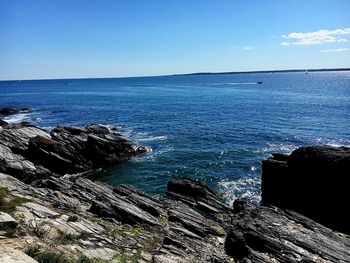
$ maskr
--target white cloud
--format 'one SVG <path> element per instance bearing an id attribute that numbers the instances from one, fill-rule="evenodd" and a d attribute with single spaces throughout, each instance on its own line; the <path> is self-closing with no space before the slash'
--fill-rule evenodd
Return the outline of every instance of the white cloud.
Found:
<path id="1" fill-rule="evenodd" d="M 283 42 L 281 43 L 280 44 L 280 45 L 285 46 L 290 46 L 291 44 L 287 42 Z"/>
<path id="2" fill-rule="evenodd" d="M 350 33 L 350 28 L 343 28 L 345 29 L 341 29 L 329 30 L 323 29 L 318 31 L 312 32 L 300 33 L 296 32 L 290 33 L 286 35 L 282 35 L 283 38 L 287 39 L 291 39 L 291 41 L 289 42 L 283 42 L 279 44 L 284 46 L 297 45 L 314 45 L 326 43 L 343 42 L 348 42 L 348 40 L 344 38 L 339 37 L 339 35 L 349 35 Z"/>
<path id="3" fill-rule="evenodd" d="M 348 48 L 339 48 L 335 49 L 329 49 L 321 50 L 321 52 L 340 52 L 349 51 L 350 49 Z"/>
<path id="4" fill-rule="evenodd" d="M 253 48 L 248 46 L 246 46 L 242 48 L 244 49 L 242 50 L 252 50 Z"/>

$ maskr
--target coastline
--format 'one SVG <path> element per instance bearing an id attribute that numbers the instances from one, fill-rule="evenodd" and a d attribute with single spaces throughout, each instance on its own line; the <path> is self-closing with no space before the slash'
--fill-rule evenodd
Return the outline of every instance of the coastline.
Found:
<path id="1" fill-rule="evenodd" d="M 312 178 L 318 178 L 320 173 L 325 180 L 329 179 L 330 173 L 334 173 L 347 180 L 341 169 L 350 167 L 350 149 L 333 147 L 318 147 L 302 148 L 288 156 L 275 154 L 263 163 L 263 182 L 262 187 L 264 205 L 255 205 L 244 199 L 237 199 L 232 207 L 228 207 L 216 193 L 204 184 L 183 177 L 174 177 L 169 181 L 165 195 L 159 199 L 152 198 L 126 184 L 113 187 L 81 177 L 66 179 L 63 175 L 68 171 L 78 171 L 67 165 L 68 155 L 78 164 L 80 169 L 89 162 L 83 161 L 89 154 L 79 148 L 92 136 L 94 153 L 98 153 L 99 159 L 92 159 L 96 165 L 85 167 L 86 171 L 103 166 L 110 161 L 119 162 L 120 158 L 110 159 L 111 156 L 120 156 L 120 152 L 133 150 L 129 141 L 121 147 L 110 149 L 111 140 L 106 143 L 106 139 L 117 139 L 101 127 L 79 129 L 72 127 L 60 127 L 48 134 L 34 126 L 26 124 L 10 125 L 16 132 L 12 133 L 6 130 L 7 123 L 2 123 L 0 140 L 2 167 L 10 167 L 5 174 L 0 174 L 0 184 L 2 191 L 1 207 L 7 209 L 1 215 L 2 238 L 0 240 L 1 257 L 9 258 L 22 257 L 22 262 L 36 262 L 26 256 L 23 251 L 39 260 L 48 253 L 60 256 L 68 262 L 190 262 L 226 262 L 239 261 L 264 262 L 309 260 L 309 262 L 349 262 L 350 254 L 350 237 L 321 225 L 298 213 L 288 210 L 291 203 L 300 206 L 294 197 L 289 195 L 288 204 L 280 202 L 284 199 L 278 191 L 284 192 L 283 186 L 288 186 L 290 182 L 307 188 L 308 184 L 303 185 L 295 175 L 301 171 Z M 306 193 L 297 200 L 307 200 L 307 194 L 314 194 L 318 199 L 327 185 L 322 185 L 312 193 Z M 40 168 L 40 173 L 33 177 L 28 161 L 36 161 Z M 339 203 L 336 207 L 338 212 L 345 213 L 346 204 Z M 334 187 L 331 202 L 338 200 L 336 187 Z M 33 155 L 27 161 L 21 157 L 30 155 L 34 152 L 47 154 Z M 73 149 L 73 155 L 61 150 L 65 148 Z M 123 138 L 118 137 L 118 142 L 125 142 Z M 320 168 L 316 171 L 310 164 Z M 337 162 L 341 155 L 343 162 Z M 24 173 L 17 173 L 21 167 Z M 298 192 L 295 187 L 290 190 Z M 18 164 L 13 166 L 15 160 Z"/>
<path id="2" fill-rule="evenodd" d="M 179 77 L 183 76 L 210 75 L 224 75 L 235 74 L 233 75 L 240 74 L 255 74 L 259 73 L 263 74 L 278 73 L 305 73 L 305 71 L 310 72 L 330 72 L 334 71 L 335 72 L 350 71 L 350 68 L 314 68 L 310 69 L 287 69 L 283 70 L 279 69 L 280 70 L 263 70 L 243 71 L 239 71 L 217 72 L 204 72 L 182 73 L 168 74 L 162 75 L 130 76 L 121 76 L 113 77 L 115 76 L 101 77 L 79 77 L 57 78 L 45 78 L 23 79 L 0 79 L 0 82 L 26 81 L 39 81 L 60 80 L 66 81 L 73 80 L 82 80 L 105 79 L 116 79 L 143 78 L 166 77 L 179 76 Z"/>

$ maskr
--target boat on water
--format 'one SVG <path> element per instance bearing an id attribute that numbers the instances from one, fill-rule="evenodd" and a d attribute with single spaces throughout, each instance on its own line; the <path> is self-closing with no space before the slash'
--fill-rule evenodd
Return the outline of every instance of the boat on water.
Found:
<path id="1" fill-rule="evenodd" d="M 262 84 L 264 82 L 260 81 L 257 81 L 257 84 Z"/>

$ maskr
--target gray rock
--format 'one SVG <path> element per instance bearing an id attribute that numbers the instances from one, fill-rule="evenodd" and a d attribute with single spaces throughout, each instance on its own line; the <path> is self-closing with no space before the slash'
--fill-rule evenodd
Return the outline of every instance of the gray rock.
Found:
<path id="1" fill-rule="evenodd" d="M 189 179 L 181 177 L 173 177 L 169 182 L 167 187 L 166 196 L 173 199 L 186 203 L 206 213 L 217 213 L 223 211 L 229 210 L 229 208 L 217 195 L 214 191 L 207 186 L 199 182 Z"/>
<path id="2" fill-rule="evenodd" d="M 0 229 L 15 229 L 18 224 L 16 220 L 8 214 L 3 212 L 0 212 Z"/>
<path id="3" fill-rule="evenodd" d="M 35 165 L 30 161 L 26 159 L 21 155 L 13 153 L 9 147 L 0 144 L 0 172 L 8 173 L 24 181 L 31 182 L 34 178 L 36 179 L 46 177 L 51 174 L 48 170 L 40 165 Z"/>
<path id="4" fill-rule="evenodd" d="M 251 205 L 247 205 L 233 218 L 230 232 L 229 232 L 225 243 L 226 253 L 241 262 L 300 262 L 350 262 L 350 240 L 348 236 L 333 231 L 295 212 L 289 211 L 284 211 L 275 207 L 268 207 Z"/>
<path id="5" fill-rule="evenodd" d="M 50 133 L 37 127 L 24 123 L 19 124 L 10 124 L 1 126 L 0 133 L 0 171 L 15 176 L 24 181 L 28 182 L 45 177 L 49 175 L 60 176 L 67 174 L 75 174 L 90 171 L 108 165 L 125 161 L 146 151 L 145 147 L 133 144 L 128 140 L 100 125 L 91 125 L 84 128 L 66 127 L 60 127 L 53 129 Z"/>
<path id="6" fill-rule="evenodd" d="M 6 246 L 4 247 L 0 247 L 0 263 L 38 263 L 38 262 L 29 256 L 24 253 L 23 251 Z"/>

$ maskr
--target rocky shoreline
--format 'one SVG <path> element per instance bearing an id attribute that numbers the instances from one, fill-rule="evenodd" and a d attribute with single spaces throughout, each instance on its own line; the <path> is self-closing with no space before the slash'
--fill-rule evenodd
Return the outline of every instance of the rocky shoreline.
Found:
<path id="1" fill-rule="evenodd" d="M 181 262 L 350 262 L 350 238 L 340 215 L 345 215 L 348 198 L 337 200 L 341 194 L 345 195 L 349 193 L 337 193 L 337 182 L 344 190 L 349 189 L 349 148 L 323 146 L 300 148 L 289 155 L 277 155 L 263 162 L 262 187 L 263 205 L 255 205 L 244 199 L 235 200 L 233 207 L 228 207 L 216 193 L 204 184 L 186 178 L 174 177 L 169 181 L 165 195 L 159 199 L 155 199 L 128 185 L 111 186 L 82 177 L 68 177 L 63 175 L 82 173 L 114 163 L 125 161 L 145 151 L 144 147 L 132 143 L 118 134 L 101 126 L 94 125 L 83 128 L 59 127 L 49 132 L 28 124 L 8 124 L 2 121 L 0 130 L 0 262 L 162 262 L 166 263 Z M 313 194 L 321 195 L 326 190 L 324 181 L 307 193 L 308 182 L 319 177 L 336 179 L 328 196 L 330 204 L 339 201 L 334 207 L 323 207 L 323 215 L 318 209 L 322 206 L 315 206 Z M 329 210 L 337 216 L 328 226 L 324 218 Z"/>
<path id="2" fill-rule="evenodd" d="M 100 125 L 89 125 L 83 128 L 59 126 L 49 132 L 40 128 L 24 122 L 17 124 L 9 124 L 4 121 L 0 125 L 0 172 L 10 174 L 23 181 L 30 182 L 42 178 L 46 178 L 51 175 L 57 177 L 69 174 L 74 174 L 87 172 L 104 166 L 126 161 L 140 154 L 144 153 L 147 149 L 142 146 L 134 144 L 115 131 L 109 129 Z M 11 112 L 18 113 L 15 109 L 8 109 L 2 112 Z"/>

